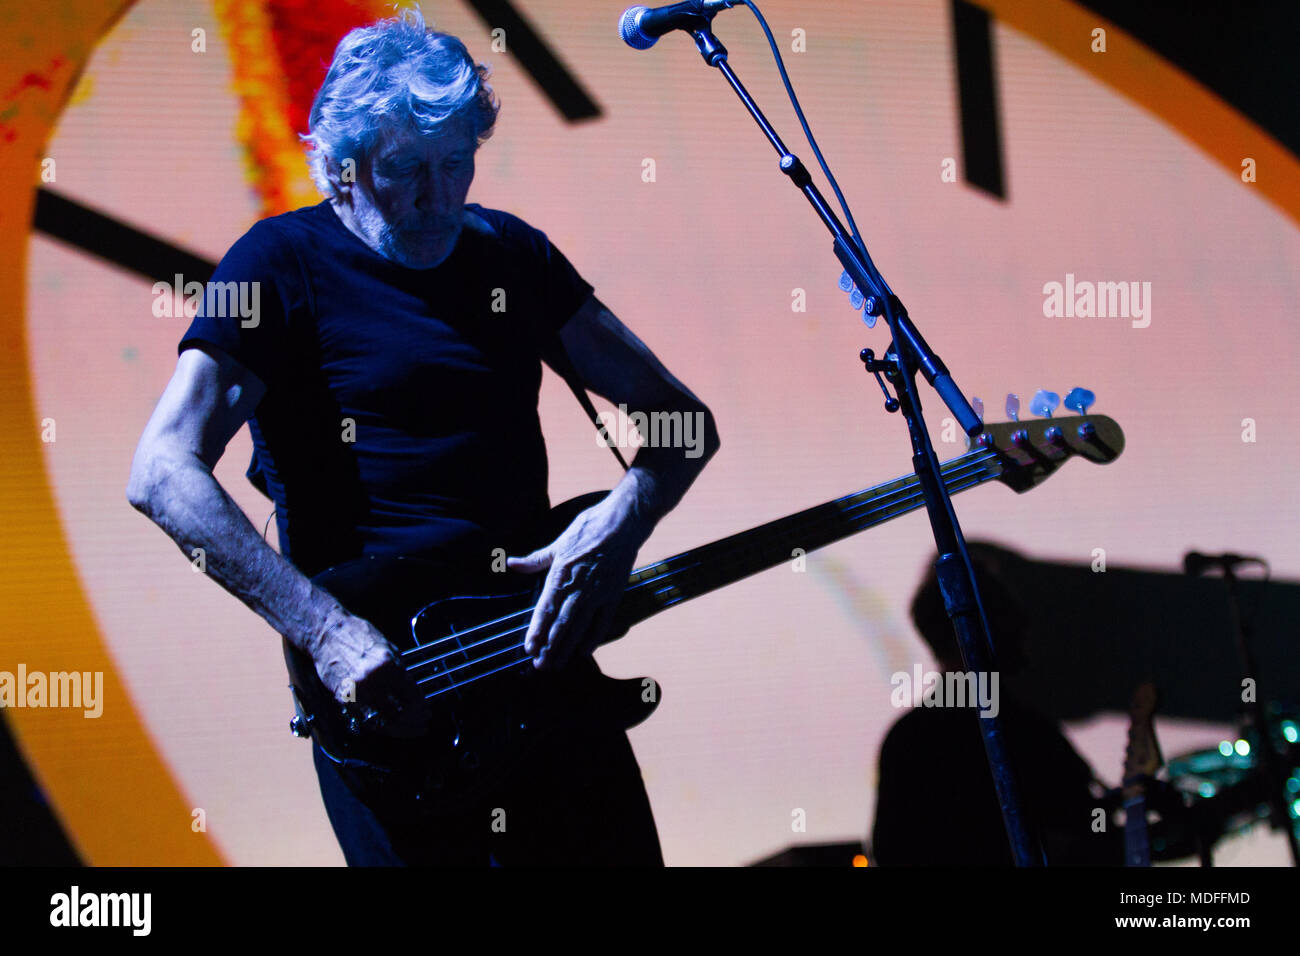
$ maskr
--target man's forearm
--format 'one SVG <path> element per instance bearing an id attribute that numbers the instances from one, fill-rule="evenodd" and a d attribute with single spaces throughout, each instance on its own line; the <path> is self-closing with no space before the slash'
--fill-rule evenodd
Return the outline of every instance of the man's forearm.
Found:
<path id="1" fill-rule="evenodd" d="M 152 477 L 144 482 L 134 477 L 129 495 L 132 504 L 158 524 L 191 560 L 201 554 L 204 571 L 261 617 L 297 647 L 309 653 L 329 625 L 346 613 L 334 598 L 315 585 L 267 543 L 206 467 L 199 462 L 154 467 Z"/>
<path id="2" fill-rule="evenodd" d="M 696 457 L 687 456 L 685 447 L 643 445 L 638 451 L 627 474 L 612 493 L 628 511 L 631 517 L 643 527 L 646 538 L 657 523 L 678 504 L 720 445 L 715 424 L 708 410 L 701 407 L 691 409 L 684 414 L 701 414 L 702 438 Z"/>

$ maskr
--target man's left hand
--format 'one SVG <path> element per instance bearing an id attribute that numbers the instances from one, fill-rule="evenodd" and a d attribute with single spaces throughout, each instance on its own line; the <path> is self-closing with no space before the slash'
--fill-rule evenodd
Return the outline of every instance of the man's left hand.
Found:
<path id="1" fill-rule="evenodd" d="M 582 512 L 554 542 L 523 557 L 507 559 L 507 569 L 524 573 L 548 572 L 524 642 L 525 650 L 535 658 L 534 667 L 550 669 L 562 667 L 575 653 L 590 653 L 607 637 L 638 551 L 648 535 L 648 530 L 625 498 L 612 494 L 598 504 Z"/>

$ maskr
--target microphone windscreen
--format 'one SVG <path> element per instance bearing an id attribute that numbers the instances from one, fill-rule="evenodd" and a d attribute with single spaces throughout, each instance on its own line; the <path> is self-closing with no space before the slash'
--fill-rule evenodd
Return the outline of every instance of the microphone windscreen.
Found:
<path id="1" fill-rule="evenodd" d="M 647 36 L 640 30 L 640 23 L 642 16 L 649 10 L 645 6 L 637 5 L 626 9 L 622 15 L 619 28 L 621 38 L 630 46 L 636 49 L 648 49 L 657 42 L 657 38 Z"/>

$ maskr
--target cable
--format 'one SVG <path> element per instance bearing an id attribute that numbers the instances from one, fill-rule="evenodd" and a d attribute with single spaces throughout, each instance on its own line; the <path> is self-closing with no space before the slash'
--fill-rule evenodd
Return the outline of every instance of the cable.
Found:
<path id="1" fill-rule="evenodd" d="M 755 16 L 766 36 L 775 59 L 783 82 L 796 114 L 811 148 L 845 215 L 852 237 L 864 259 L 870 261 L 854 218 L 838 184 L 825 161 L 808 124 L 788 76 L 782 58 L 771 31 L 764 17 L 752 0 L 741 0 Z M 888 295 L 888 288 L 881 288 Z"/>

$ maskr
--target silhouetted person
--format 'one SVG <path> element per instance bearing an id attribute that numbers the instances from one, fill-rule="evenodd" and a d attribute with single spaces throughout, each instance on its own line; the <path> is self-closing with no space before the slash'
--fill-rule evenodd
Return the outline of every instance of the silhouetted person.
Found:
<path id="1" fill-rule="evenodd" d="M 873 860 L 880 865 L 1012 865 L 1013 860 L 981 734 L 979 705 L 956 707 L 945 701 L 943 706 L 915 706 L 893 725 L 880 749 L 878 793 L 872 839 Z M 1016 701 L 1001 678 L 1022 668 L 1027 627 L 1024 614 L 992 564 L 972 547 L 972 558 L 999 659 L 999 674 L 995 705 L 1003 724 L 1020 790 L 1022 806 L 1031 827 L 1038 829 L 1049 864 L 1122 863 L 1122 846 L 1113 827 L 1102 833 L 1093 832 L 1094 810 L 1104 805 L 1091 769 L 1068 742 L 1054 722 Z M 913 624 L 934 653 L 938 672 L 964 672 L 960 651 L 931 566 L 911 604 Z"/>

